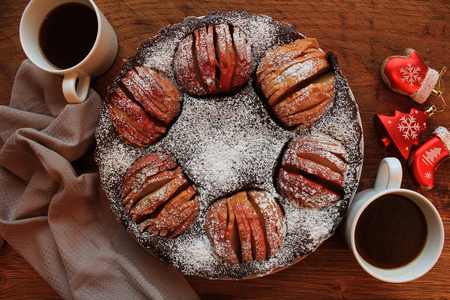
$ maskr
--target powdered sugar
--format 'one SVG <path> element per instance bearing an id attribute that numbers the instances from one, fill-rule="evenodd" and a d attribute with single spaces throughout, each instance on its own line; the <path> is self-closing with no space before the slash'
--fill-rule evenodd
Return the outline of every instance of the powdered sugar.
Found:
<path id="1" fill-rule="evenodd" d="M 173 157 L 178 158 L 178 162 L 198 190 L 202 202 L 207 201 L 208 203 L 240 189 L 251 188 L 269 188 L 269 192 L 275 189 L 271 185 L 274 166 L 284 144 L 288 141 L 290 134 L 277 126 L 265 113 L 261 102 L 256 96 L 249 85 L 241 92 L 233 96 L 220 99 L 197 99 L 186 95 L 182 113 L 159 148 Z"/>
<path id="2" fill-rule="evenodd" d="M 331 235 L 345 213 L 349 200 L 356 191 L 359 171 L 362 163 L 362 133 L 357 118 L 357 105 L 351 97 L 345 78 L 336 73 L 335 99 L 331 107 L 324 117 L 310 128 L 297 134 L 310 134 L 323 133 L 332 137 L 343 144 L 348 154 L 348 171 L 345 175 L 344 198 L 324 210 L 302 209 L 277 194 L 273 179 L 278 161 L 286 144 L 297 135 L 278 126 L 269 114 L 255 90 L 252 76 L 246 87 L 235 95 L 212 98 L 195 98 L 183 93 L 183 102 L 180 115 L 163 139 L 147 148 L 137 148 L 124 143 L 111 124 L 106 103 L 102 106 L 100 123 L 96 133 L 97 147 L 96 160 L 100 168 L 102 185 L 108 197 L 112 209 L 139 243 L 152 252 L 162 261 L 178 268 L 185 274 L 197 274 L 210 278 L 229 278 L 238 279 L 250 276 L 263 276 L 278 268 L 286 267 L 313 251 Z M 140 157 L 153 152 L 163 152 L 175 159 L 198 192 L 200 204 L 200 210 L 194 224 L 184 233 L 173 239 L 157 237 L 142 231 L 125 210 L 121 203 L 121 182 L 129 167 Z M 246 189 L 255 188 L 264 190 L 275 196 L 284 213 L 285 237 L 280 251 L 272 259 L 233 265 L 224 263 L 216 257 L 205 233 L 205 217 L 207 208 L 221 197 Z M 266 52 L 274 46 L 290 42 L 302 37 L 290 26 L 277 23 L 265 16 L 252 16 L 242 12 L 233 12 L 229 14 L 215 13 L 201 19 L 189 18 L 181 24 L 163 29 L 160 34 L 142 45 L 137 54 L 128 60 L 118 78 L 122 76 L 135 65 L 143 65 L 161 70 L 176 83 L 173 68 L 173 57 L 180 41 L 196 29 L 207 24 L 220 24 L 227 23 L 240 27 L 253 51 L 253 73 Z M 111 86 L 111 90 L 117 86 L 117 78 Z"/>

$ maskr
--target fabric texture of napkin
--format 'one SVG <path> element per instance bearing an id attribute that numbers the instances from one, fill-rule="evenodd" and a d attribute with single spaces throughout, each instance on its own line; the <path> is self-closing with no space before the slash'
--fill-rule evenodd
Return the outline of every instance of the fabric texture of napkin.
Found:
<path id="1" fill-rule="evenodd" d="M 85 158 L 87 153 L 91 153 L 95 143 L 94 134 L 99 118 L 101 100 L 98 94 L 91 89 L 85 102 L 78 104 L 67 104 L 61 91 L 62 77 L 43 72 L 26 59 L 19 69 L 14 84 L 9 107 L 0 105 L 0 246 L 6 241 L 35 268 L 40 275 L 65 299 L 194 299 L 199 298 L 180 272 L 171 267 L 162 264 L 138 244 L 115 219 L 100 185 L 99 174 Z"/>

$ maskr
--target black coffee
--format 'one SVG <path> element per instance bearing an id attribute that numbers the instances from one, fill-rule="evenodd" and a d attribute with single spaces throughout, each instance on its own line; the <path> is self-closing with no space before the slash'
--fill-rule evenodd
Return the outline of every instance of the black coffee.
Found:
<path id="1" fill-rule="evenodd" d="M 391 269 L 401 267 L 411 262 L 420 254 L 424 247 L 427 237 L 427 226 L 424 214 L 416 204 L 408 198 L 399 195 L 392 194 L 385 195 L 372 202 L 364 211 L 361 215 L 356 226 L 355 235 L 356 248 L 360 255 L 369 263 L 378 268 Z"/>
<path id="2" fill-rule="evenodd" d="M 39 37 L 39 45 L 46 59 L 57 68 L 64 69 L 74 66 L 83 60 L 88 54 L 92 48 L 96 39 L 98 26 L 95 11 L 89 7 L 80 3 L 74 3 L 70 2 L 59 6 L 50 11 L 44 20 L 40 28 Z"/>

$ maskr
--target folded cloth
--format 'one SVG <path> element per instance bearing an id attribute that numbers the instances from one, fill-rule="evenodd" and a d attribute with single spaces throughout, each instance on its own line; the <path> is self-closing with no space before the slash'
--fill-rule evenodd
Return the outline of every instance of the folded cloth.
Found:
<path id="1" fill-rule="evenodd" d="M 85 102 L 78 104 L 67 104 L 61 90 L 62 78 L 42 71 L 26 60 L 21 66 L 15 79 L 9 107 L 0 105 L 0 235 L 6 241 L 34 267 L 37 271 L 64 299 L 194 299 L 199 298 L 181 274 L 173 268 L 162 264 L 136 242 L 116 220 L 108 205 L 106 197 L 100 186 L 99 173 L 95 171 L 83 171 L 83 156 L 93 148 L 95 130 L 98 123 L 101 100 L 98 94 L 91 89 Z"/>

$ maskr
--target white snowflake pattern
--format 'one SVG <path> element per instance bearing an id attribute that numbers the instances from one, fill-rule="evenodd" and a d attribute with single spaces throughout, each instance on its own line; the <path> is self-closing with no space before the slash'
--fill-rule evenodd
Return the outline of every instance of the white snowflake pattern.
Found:
<path id="1" fill-rule="evenodd" d="M 423 81 L 422 77 L 418 74 L 421 70 L 422 69 L 418 66 L 416 67 L 412 66 L 412 63 L 408 63 L 406 68 L 400 68 L 399 71 L 403 77 L 401 79 L 402 82 L 407 82 L 410 86 L 414 86 L 416 82 L 419 84 Z"/>
<path id="2" fill-rule="evenodd" d="M 424 174 L 424 178 L 428 180 L 432 179 L 432 173 L 428 171 L 429 172 L 425 172 Z"/>
<path id="3" fill-rule="evenodd" d="M 411 116 L 405 117 L 407 116 L 402 116 L 399 123 L 398 124 L 398 128 L 401 133 L 402 133 L 404 138 L 407 139 L 416 139 L 418 136 L 420 129 L 420 124 L 416 121 L 415 117 L 410 115 Z"/>

